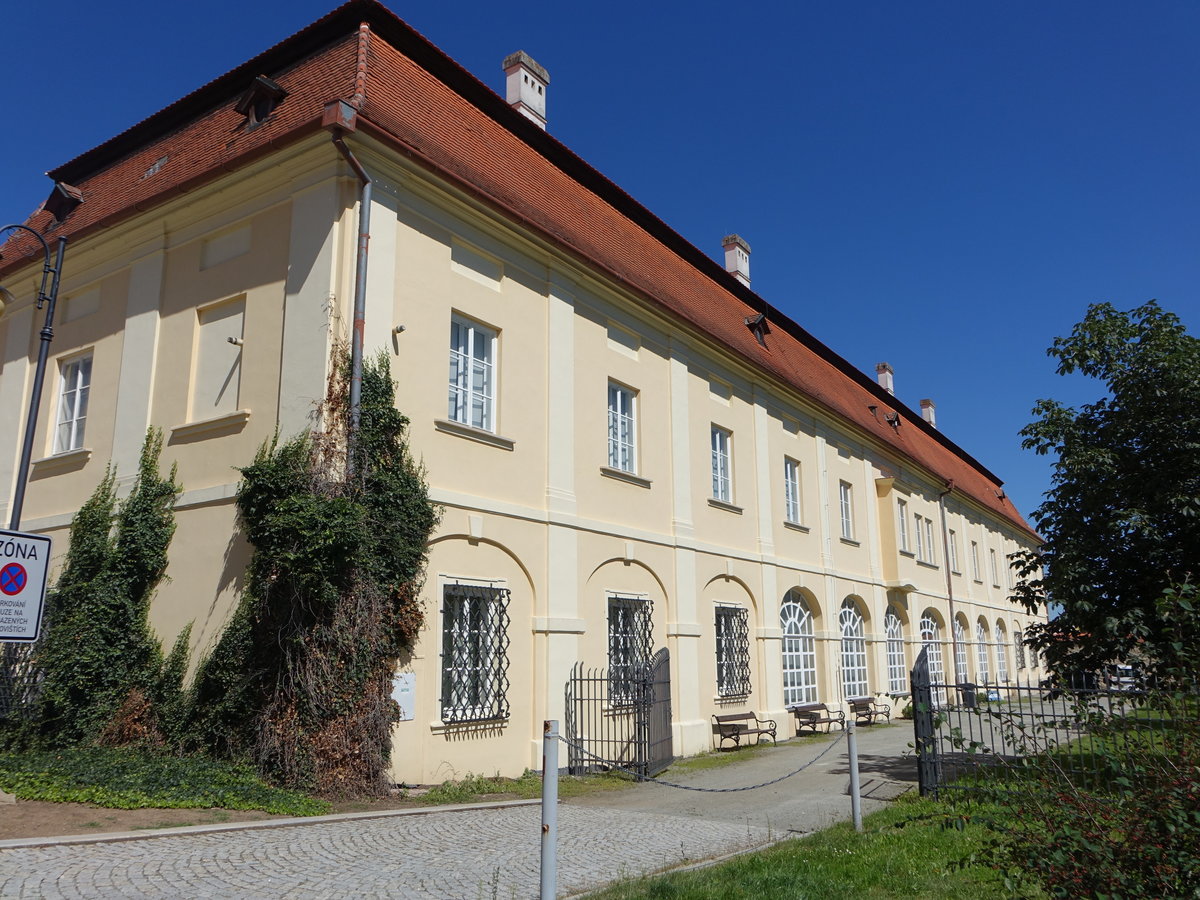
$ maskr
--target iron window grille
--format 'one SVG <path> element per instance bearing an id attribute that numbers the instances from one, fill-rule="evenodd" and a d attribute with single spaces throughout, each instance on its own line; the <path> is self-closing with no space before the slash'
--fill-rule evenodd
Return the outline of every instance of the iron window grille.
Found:
<path id="1" fill-rule="evenodd" d="M 511 594 L 508 589 L 455 583 L 444 588 L 441 715 L 443 722 L 452 723 L 504 719 L 509 716 L 508 690 L 509 606 Z"/>
<path id="2" fill-rule="evenodd" d="M 717 606 L 715 613 L 717 680 L 717 692 L 719 697 L 743 697 L 751 694 L 749 651 L 748 610 L 741 607 Z"/>
<path id="3" fill-rule="evenodd" d="M 637 690 L 640 680 L 645 677 L 645 669 L 653 653 L 652 614 L 653 602 L 646 598 L 611 596 L 608 605 L 609 700 L 612 705 L 621 706 L 632 704 L 638 697 Z"/>

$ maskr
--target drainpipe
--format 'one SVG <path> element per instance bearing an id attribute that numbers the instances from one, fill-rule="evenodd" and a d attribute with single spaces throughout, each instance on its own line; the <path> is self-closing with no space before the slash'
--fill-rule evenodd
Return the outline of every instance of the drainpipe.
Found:
<path id="1" fill-rule="evenodd" d="M 939 494 L 938 498 L 943 537 L 943 558 L 945 565 L 946 586 L 949 606 L 950 630 L 953 657 L 951 663 L 955 676 L 955 681 L 957 684 L 958 642 L 955 626 L 955 605 L 950 567 L 950 558 L 947 514 L 945 504 L 945 498 L 954 488 L 953 480 L 948 480 L 946 489 Z"/>
<path id="2" fill-rule="evenodd" d="M 343 140 L 343 134 L 355 132 L 357 111 L 347 101 L 337 100 L 325 106 L 324 124 L 331 131 L 333 144 L 360 180 L 359 217 L 353 322 L 351 337 L 351 369 L 349 398 L 350 418 L 348 436 L 347 479 L 354 476 L 357 444 L 361 415 L 361 391 L 365 318 L 365 299 L 368 264 L 372 191 L 372 179 Z"/>

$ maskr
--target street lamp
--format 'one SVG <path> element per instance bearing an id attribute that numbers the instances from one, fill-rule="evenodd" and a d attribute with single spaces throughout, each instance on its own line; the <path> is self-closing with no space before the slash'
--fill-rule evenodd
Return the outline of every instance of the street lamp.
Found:
<path id="1" fill-rule="evenodd" d="M 53 336 L 53 319 L 67 237 L 59 236 L 55 262 L 51 266 L 51 253 L 47 242 L 37 231 L 24 225 L 12 224 L 0 227 L 0 234 L 14 229 L 29 232 L 40 244 L 44 253 L 44 261 L 41 285 L 37 299 L 37 308 L 41 309 L 46 304 L 45 322 L 41 330 L 38 357 L 13 500 L 10 524 L 10 530 L 19 532 L 23 505 L 30 467 L 34 436 L 38 415 L 50 343 Z"/>

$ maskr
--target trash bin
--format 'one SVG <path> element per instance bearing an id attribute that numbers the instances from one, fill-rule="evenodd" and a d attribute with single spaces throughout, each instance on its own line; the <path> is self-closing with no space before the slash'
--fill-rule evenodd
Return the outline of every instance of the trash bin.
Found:
<path id="1" fill-rule="evenodd" d="M 971 709 L 977 708 L 977 692 L 978 688 L 976 684 L 969 682 L 959 683 L 958 688 L 961 699 L 961 704 L 964 708 Z"/>

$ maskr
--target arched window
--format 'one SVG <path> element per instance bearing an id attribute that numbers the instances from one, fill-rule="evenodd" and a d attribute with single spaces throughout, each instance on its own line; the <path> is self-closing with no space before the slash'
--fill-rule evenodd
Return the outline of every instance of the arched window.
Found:
<path id="1" fill-rule="evenodd" d="M 931 682 L 936 685 L 941 685 L 944 681 L 944 671 L 940 630 L 937 620 L 927 611 L 920 621 L 919 625 L 922 647 L 926 654 Z M 944 704 L 946 699 L 944 687 L 934 687 L 934 702 L 940 705 Z"/>
<path id="2" fill-rule="evenodd" d="M 990 681 L 990 675 L 988 645 L 988 634 L 985 622 L 982 618 L 977 622 L 975 634 L 977 649 L 978 675 L 980 682 L 985 684 Z"/>
<path id="3" fill-rule="evenodd" d="M 845 699 L 868 696 L 866 649 L 864 620 L 853 600 L 847 599 L 842 604 L 839 616 L 841 640 L 843 687 Z"/>
<path id="4" fill-rule="evenodd" d="M 998 620 L 995 625 L 995 648 L 997 667 L 997 677 L 1000 682 L 1007 682 L 1009 678 L 1007 654 L 1007 644 L 1005 628 L 1002 622 Z"/>
<path id="5" fill-rule="evenodd" d="M 817 702 L 815 645 L 812 613 L 806 599 L 790 591 L 781 607 L 780 616 L 783 635 L 783 676 L 785 705 L 802 703 Z"/>
<path id="6" fill-rule="evenodd" d="M 889 692 L 893 694 L 901 694 L 907 692 L 907 673 L 904 648 L 902 623 L 894 608 L 889 606 L 885 618 L 886 652 L 888 671 Z"/>
<path id="7" fill-rule="evenodd" d="M 966 630 L 962 621 L 957 619 L 953 623 L 955 647 L 955 673 L 956 682 L 960 684 L 967 682 L 969 678 L 967 663 L 967 651 Z"/>
<path id="8" fill-rule="evenodd" d="M 1023 632 L 1019 629 L 1015 629 L 1013 637 L 1013 646 L 1017 669 L 1022 670 L 1026 668 L 1026 662 Z"/>

